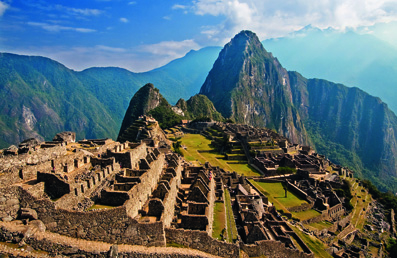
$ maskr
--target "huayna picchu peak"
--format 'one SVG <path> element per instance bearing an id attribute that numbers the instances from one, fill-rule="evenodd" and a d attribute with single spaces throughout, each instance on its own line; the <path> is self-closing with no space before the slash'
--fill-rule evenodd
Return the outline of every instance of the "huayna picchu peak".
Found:
<path id="1" fill-rule="evenodd" d="M 270 128 L 289 138 L 296 143 L 313 145 L 319 152 L 324 154 L 332 160 L 355 169 L 359 175 L 372 180 L 383 190 L 390 189 L 397 190 L 396 178 L 397 174 L 397 143 L 395 134 L 397 130 L 397 118 L 385 103 L 361 90 L 319 79 L 307 79 L 296 72 L 287 72 L 273 55 L 265 50 L 255 33 L 248 31 L 241 31 L 223 48 L 213 66 L 200 90 L 200 94 L 204 94 L 213 102 L 216 109 L 226 118 L 231 118 L 240 123 Z"/>
<path id="2" fill-rule="evenodd" d="M 248 31 L 243 31 L 238 34 L 224 47 L 201 88 L 200 93 L 206 95 L 214 104 L 216 108 L 224 117 L 233 119 L 237 122 L 274 129 L 297 143 L 308 143 L 308 140 L 305 128 L 300 118 L 298 111 L 294 108 L 289 80 L 288 73 L 271 54 L 266 51 L 263 47 L 257 36 L 252 32 Z"/>

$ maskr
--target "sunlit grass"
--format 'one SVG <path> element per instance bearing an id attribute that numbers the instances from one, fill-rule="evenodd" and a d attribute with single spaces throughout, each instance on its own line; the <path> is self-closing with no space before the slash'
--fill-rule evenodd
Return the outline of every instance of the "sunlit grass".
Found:
<path id="1" fill-rule="evenodd" d="M 215 202 L 214 208 L 214 212 L 213 228 L 212 237 L 219 240 L 222 240 L 221 235 L 223 229 L 226 228 L 225 221 L 225 212 L 224 203 L 219 202 Z"/>
<path id="2" fill-rule="evenodd" d="M 209 162 L 213 166 L 218 166 L 226 171 L 235 171 L 239 174 L 243 174 L 246 176 L 259 176 L 260 174 L 252 167 L 246 162 L 228 160 L 224 159 L 224 156 L 214 150 L 210 145 L 211 141 L 199 134 L 186 134 L 181 138 L 182 146 L 187 148 L 182 150 L 184 156 L 187 161 L 196 161 L 202 164 Z"/>

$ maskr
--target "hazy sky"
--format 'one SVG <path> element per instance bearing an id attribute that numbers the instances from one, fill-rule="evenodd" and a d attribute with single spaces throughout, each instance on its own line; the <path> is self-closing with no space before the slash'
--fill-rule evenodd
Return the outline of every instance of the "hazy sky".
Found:
<path id="1" fill-rule="evenodd" d="M 166 0 L 137 0 L 133 1 L 111 0 L 0 0 L 0 52 L 7 52 L 46 56 L 56 60 L 75 70 L 80 70 L 94 66 L 120 66 L 136 72 L 149 70 L 161 66 L 174 59 L 182 56 L 190 50 L 214 45 L 222 46 L 241 30 L 246 29 L 252 30 L 262 39 L 285 36 L 308 25 L 324 29 L 330 27 L 342 31 L 348 28 L 356 29 L 361 32 L 370 33 L 397 45 L 397 0 L 285 0 L 281 1 L 267 0 Z"/>

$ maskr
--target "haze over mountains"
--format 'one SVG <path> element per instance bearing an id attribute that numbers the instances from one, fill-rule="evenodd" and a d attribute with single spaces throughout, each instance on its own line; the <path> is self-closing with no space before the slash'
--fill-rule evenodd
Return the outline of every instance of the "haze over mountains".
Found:
<path id="1" fill-rule="evenodd" d="M 395 135 L 397 120 L 395 116 L 380 99 L 371 96 L 361 90 L 317 79 L 307 79 L 295 72 L 288 72 L 273 55 L 265 50 L 254 33 L 245 31 L 236 36 L 221 52 L 216 62 L 220 48 L 207 48 L 189 53 L 183 58 L 176 60 L 161 68 L 145 73 L 135 73 L 119 68 L 92 68 L 79 72 L 73 71 L 58 63 L 47 58 L 21 56 L 10 54 L 0 54 L 0 95 L 5 96 L 0 103 L 0 128 L 2 135 L 0 146 L 3 148 L 30 137 L 36 137 L 49 140 L 57 132 L 67 130 L 75 131 L 78 138 L 100 138 L 107 137 L 116 138 L 122 120 L 131 98 L 137 90 L 148 82 L 152 83 L 170 103 L 175 104 L 179 98 L 187 99 L 200 91 L 213 101 L 215 108 L 226 118 L 231 117 L 238 122 L 273 128 L 298 143 L 313 145 L 317 150 L 337 163 L 348 165 L 359 174 L 373 180 L 382 190 L 395 188 L 396 154 L 396 140 Z M 185 101 L 179 101 L 178 106 L 183 109 Z M 208 106 L 207 100 L 199 99 Z M 386 76 L 378 76 L 379 80 Z"/>

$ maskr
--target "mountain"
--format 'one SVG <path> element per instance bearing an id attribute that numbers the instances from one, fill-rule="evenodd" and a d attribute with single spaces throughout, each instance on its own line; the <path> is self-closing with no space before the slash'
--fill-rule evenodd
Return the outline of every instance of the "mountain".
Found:
<path id="1" fill-rule="evenodd" d="M 197 118 L 209 118 L 216 121 L 222 121 L 223 119 L 222 115 L 216 110 L 213 103 L 209 100 L 207 96 L 199 94 L 196 94 L 187 101 L 183 99 L 178 100 L 176 107 L 180 108 L 183 113 L 185 118 L 191 120 Z"/>
<path id="2" fill-rule="evenodd" d="M 176 106 L 172 107 L 164 97 L 160 93 L 159 89 L 155 88 L 153 84 L 149 83 L 139 89 L 132 98 L 123 120 L 117 140 L 122 142 L 127 141 L 135 141 L 139 127 L 140 122 L 136 123 L 139 117 L 145 115 L 151 116 L 158 121 L 160 127 L 164 129 L 180 124 L 182 119 L 210 118 L 219 121 L 223 120 L 222 116 L 215 108 L 211 101 L 206 96 L 197 94 L 198 95 L 193 96 L 187 101 L 180 99 Z"/>
<path id="3" fill-rule="evenodd" d="M 397 117 L 380 99 L 372 96 L 357 88 L 351 88 L 324 80 L 316 79 L 307 79 L 296 72 L 287 72 L 273 56 L 265 50 L 254 33 L 247 31 L 242 31 L 233 38 L 222 50 L 200 91 L 214 103 L 216 109 L 226 118 L 234 118 L 237 122 L 246 123 L 256 126 L 265 126 L 276 130 L 296 143 L 313 145 L 315 149 L 336 163 L 347 165 L 356 171 L 357 175 L 373 180 L 382 190 L 396 190 L 397 144 L 395 133 L 397 129 Z"/>
<path id="4" fill-rule="evenodd" d="M 351 86 L 356 86 L 372 95 L 380 97 L 396 114 L 397 110 L 397 87 L 392 87 L 397 84 L 397 49 L 393 46 L 368 33 L 362 34 L 352 30 L 348 30 L 343 32 L 330 29 L 321 30 L 309 26 L 288 36 L 280 38 L 266 40 L 262 42 L 265 48 L 269 51 L 273 53 L 288 70 L 298 71 L 307 78 L 321 78 Z"/>
<path id="5" fill-rule="evenodd" d="M 2 98 L 0 102 L 0 130 L 2 134 L 0 138 L 0 148 L 4 148 L 28 138 L 34 137 L 44 140 L 51 140 L 54 135 L 61 131 L 75 131 L 77 139 L 88 138 L 102 138 L 107 137 L 115 139 L 126 110 L 132 97 L 141 86 L 150 82 L 155 84 L 173 104 L 180 98 L 188 98 L 198 92 L 220 49 L 215 47 L 210 47 L 195 51 L 191 51 L 184 57 L 173 61 L 163 67 L 144 73 L 134 73 L 125 69 L 113 67 L 101 68 L 92 68 L 79 72 L 74 71 L 55 61 L 44 57 L 26 56 L 4 53 L 0 53 L 0 91 Z"/>
<path id="6" fill-rule="evenodd" d="M 273 56 L 264 49 L 257 36 L 253 33 L 249 31 L 242 31 L 231 40 L 222 50 L 212 69 L 209 73 L 199 93 L 205 95 L 214 103 L 216 109 L 225 117 L 234 119 L 236 122 L 275 129 L 282 134 L 295 142 L 306 143 L 308 142 L 307 134 L 303 123 L 298 112 L 293 104 L 291 88 L 287 72 Z"/>
<path id="7" fill-rule="evenodd" d="M 114 120 L 101 102 L 83 85 L 74 72 L 62 65 L 47 58 L 22 56 L 0 53 L 0 93 L 2 97 L 0 101 L 0 126 L 1 134 L 0 145 L 4 147 L 18 143 L 25 139 L 33 137 L 50 140 L 58 132 L 68 130 L 76 132 L 79 138 L 95 138 L 107 135 L 115 135 L 118 121 Z"/>
<path id="8" fill-rule="evenodd" d="M 167 127 L 172 126 L 181 122 L 182 117 L 173 112 L 171 105 L 167 101 L 160 93 L 158 89 L 153 86 L 155 85 L 148 83 L 137 91 L 131 100 L 128 108 L 125 114 L 120 130 L 117 140 L 122 142 L 127 141 L 135 141 L 139 127 L 136 126 L 135 122 L 138 120 L 139 116 L 145 115 L 149 115 L 154 117 L 158 122 L 161 127 Z"/>

